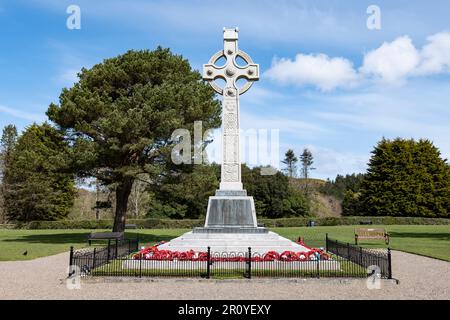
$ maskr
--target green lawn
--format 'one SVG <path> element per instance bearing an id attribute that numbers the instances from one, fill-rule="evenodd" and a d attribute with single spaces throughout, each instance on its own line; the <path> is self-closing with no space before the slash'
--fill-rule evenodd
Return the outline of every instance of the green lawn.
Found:
<path id="1" fill-rule="evenodd" d="M 390 233 L 391 237 L 390 248 L 396 250 L 413 253 L 440 259 L 450 261 L 450 225 L 391 225 L 387 226 L 370 226 L 370 228 L 385 228 Z M 297 228 L 273 228 L 274 231 L 290 239 L 295 240 L 301 235 L 304 237 L 306 245 L 311 243 L 311 246 L 324 246 L 323 238 L 327 232 L 331 238 L 354 244 L 354 229 L 362 226 L 335 226 L 331 227 Z M 383 241 L 379 240 L 377 241 L 364 241 L 359 243 L 361 246 L 371 248 L 387 248 Z"/>
<path id="2" fill-rule="evenodd" d="M 24 260 L 51 255 L 66 251 L 71 246 L 78 248 L 87 246 L 86 237 L 92 231 L 86 230 L 12 230 L 0 229 L 0 261 L 13 260 Z M 450 225 L 425 226 L 397 225 L 383 226 L 391 233 L 391 241 L 390 248 L 423 255 L 450 261 Z M 308 228 L 304 227 L 294 228 L 276 228 L 272 230 L 292 240 L 297 240 L 299 236 L 304 237 L 306 244 L 317 247 L 324 246 L 325 233 L 328 233 L 331 238 L 347 242 L 354 243 L 354 226 L 335 226 L 331 227 L 320 227 Z M 150 229 L 127 232 L 127 237 L 135 237 L 138 232 L 142 245 L 153 244 L 162 240 L 167 241 L 190 230 L 186 229 Z M 363 247 L 378 248 L 385 248 L 383 241 L 362 242 Z M 27 251 L 27 256 L 22 254 Z"/>
<path id="3" fill-rule="evenodd" d="M 28 260 L 40 257 L 48 256 L 66 251 L 72 246 L 76 248 L 87 247 L 87 235 L 92 232 L 111 231 L 109 230 L 76 230 L 72 229 L 36 230 L 16 230 L 0 229 L 0 261 L 17 260 Z M 154 230 L 139 230 L 140 238 L 144 244 L 152 244 L 162 240 L 168 241 L 190 230 L 186 229 L 156 229 Z M 135 232 L 127 233 L 127 237 L 136 237 Z M 22 255 L 26 250 L 28 255 Z"/>

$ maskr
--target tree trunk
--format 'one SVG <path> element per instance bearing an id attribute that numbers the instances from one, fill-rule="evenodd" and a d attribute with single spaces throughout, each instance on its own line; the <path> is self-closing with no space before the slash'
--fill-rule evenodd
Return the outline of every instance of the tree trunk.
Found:
<path id="1" fill-rule="evenodd" d="M 139 205 L 138 182 L 135 182 L 133 186 L 133 190 L 132 197 L 133 206 L 134 218 L 137 218 L 139 210 Z"/>
<path id="2" fill-rule="evenodd" d="M 116 189 L 116 209 L 113 230 L 113 232 L 123 232 L 125 229 L 126 214 L 127 210 L 129 196 L 131 192 L 133 184 L 134 179 L 129 177 L 125 177 L 119 184 Z"/>
<path id="3" fill-rule="evenodd" d="M 95 211 L 96 220 L 99 220 L 99 206 L 98 208 L 99 204 L 99 183 L 97 178 L 96 183 L 96 213 Z"/>
<path id="4" fill-rule="evenodd" d="M 134 212 L 135 210 L 135 217 L 137 220 L 137 218 L 139 214 L 139 202 L 140 190 L 138 189 L 138 185 L 136 185 L 135 192 L 135 202 L 134 204 L 135 208 Z"/>

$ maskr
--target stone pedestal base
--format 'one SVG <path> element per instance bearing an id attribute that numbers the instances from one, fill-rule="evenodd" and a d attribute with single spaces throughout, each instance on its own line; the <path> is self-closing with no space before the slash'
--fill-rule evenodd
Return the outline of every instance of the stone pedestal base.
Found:
<path id="1" fill-rule="evenodd" d="M 205 224 L 205 228 L 257 228 L 257 223 L 256 214 L 253 197 L 247 196 L 246 190 L 236 191 L 231 191 L 217 190 L 215 196 L 209 198 L 207 214 Z"/>
<path id="2" fill-rule="evenodd" d="M 245 234 L 262 234 L 267 233 L 270 231 L 264 227 L 198 227 L 193 229 L 193 233 L 222 234 L 236 234 L 240 233 Z"/>

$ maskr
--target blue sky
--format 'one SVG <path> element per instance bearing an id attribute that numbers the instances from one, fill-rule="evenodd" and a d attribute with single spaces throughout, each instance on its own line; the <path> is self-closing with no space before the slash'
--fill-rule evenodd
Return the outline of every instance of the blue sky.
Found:
<path id="1" fill-rule="evenodd" d="M 159 44 L 187 57 L 195 69 L 200 69 L 210 56 L 222 48 L 222 28 L 239 26 L 240 32 L 239 47 L 248 53 L 261 68 L 261 79 L 241 98 L 242 129 L 280 129 L 280 155 L 290 147 L 298 153 L 306 146 L 314 152 L 316 170 L 313 175 L 319 178 L 333 178 L 339 173 L 364 172 L 372 148 L 382 137 L 427 138 L 433 140 L 446 158 L 450 156 L 450 23 L 448 17 L 450 5 L 447 1 L 345 1 L 224 1 L 219 3 L 211 1 L 109 1 L 17 0 L 0 2 L 0 127 L 13 122 L 21 130 L 34 121 L 44 122 L 46 110 L 50 102 L 57 102 L 61 88 L 72 86 L 81 67 L 90 67 L 106 58 L 118 55 L 130 49 L 153 49 Z M 73 3 L 81 8 L 81 30 L 70 30 L 66 27 L 67 7 Z M 373 4 L 381 8 L 381 30 L 369 30 L 366 25 L 368 6 Z"/>

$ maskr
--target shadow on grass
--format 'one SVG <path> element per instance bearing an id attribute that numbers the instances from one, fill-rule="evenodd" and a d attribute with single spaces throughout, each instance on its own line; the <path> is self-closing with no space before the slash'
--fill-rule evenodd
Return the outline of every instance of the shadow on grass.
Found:
<path id="1" fill-rule="evenodd" d="M 449 241 L 450 239 L 450 233 L 430 233 L 410 232 L 411 233 L 405 232 L 389 232 L 392 239 L 393 238 L 417 238 L 424 239 L 426 238 L 436 240 L 445 240 Z"/>
<path id="2" fill-rule="evenodd" d="M 126 232 L 126 239 L 134 239 L 139 238 L 139 243 L 142 244 L 155 244 L 161 241 L 163 241 L 167 242 L 177 237 L 178 236 L 170 235 L 162 235 L 144 234 L 137 232 Z"/>
<path id="3" fill-rule="evenodd" d="M 87 237 L 92 232 L 87 232 L 85 233 L 66 233 L 44 234 L 39 234 L 25 235 L 14 238 L 4 239 L 3 242 L 18 242 L 31 243 L 54 244 L 84 244 L 88 245 Z M 168 235 L 159 235 L 145 234 L 130 232 L 126 232 L 125 239 L 136 239 L 138 236 L 140 244 L 153 244 L 162 241 L 169 241 L 174 238 L 174 236 Z M 108 241 L 96 241 L 92 244 L 104 244 Z"/>

